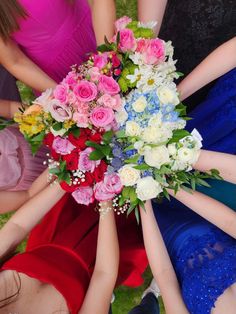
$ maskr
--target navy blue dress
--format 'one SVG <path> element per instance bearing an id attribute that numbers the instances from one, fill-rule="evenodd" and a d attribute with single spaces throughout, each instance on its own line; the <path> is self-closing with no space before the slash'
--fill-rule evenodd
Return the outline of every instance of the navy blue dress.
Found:
<path id="1" fill-rule="evenodd" d="M 155 214 L 169 252 L 181 286 L 183 298 L 190 313 L 193 314 L 206 314 L 210 313 L 218 297 L 229 287 L 236 282 L 236 240 L 232 238 L 192 211 L 184 206 L 176 200 L 172 200 L 171 202 L 165 201 L 160 205 L 154 203 Z M 204 148 L 219 151 L 236 154 L 236 70 L 233 70 L 218 80 L 217 83 L 211 91 L 207 99 L 194 110 L 191 115 L 194 119 L 190 121 L 188 126 L 190 130 L 196 127 L 200 132 L 204 139 Z M 217 199 L 236 210 L 236 185 L 221 181 L 210 181 L 212 188 L 201 188 L 200 191 Z"/>

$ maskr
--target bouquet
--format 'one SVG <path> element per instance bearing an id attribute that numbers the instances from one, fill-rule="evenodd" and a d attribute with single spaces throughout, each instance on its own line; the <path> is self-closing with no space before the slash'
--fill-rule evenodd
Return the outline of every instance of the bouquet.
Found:
<path id="1" fill-rule="evenodd" d="M 16 114 L 15 119 L 34 153 L 44 142 L 50 149 L 48 163 L 51 175 L 56 175 L 63 188 L 72 194 L 78 203 L 87 205 L 94 202 L 113 200 L 113 208 L 119 213 L 135 211 L 138 218 L 138 206 L 142 206 L 146 200 L 164 196 L 169 198 L 168 189 L 173 189 L 176 193 L 181 187 L 189 190 L 188 185 L 195 189 L 196 184 L 208 185 L 204 179 L 210 177 L 220 178 L 218 172 L 214 170 L 209 174 L 192 171 L 192 166 L 198 159 L 202 138 L 196 129 L 190 134 L 185 128 L 187 119 L 185 107 L 180 101 L 174 80 L 181 75 L 176 69 L 171 42 L 166 42 L 154 36 L 152 23 L 142 24 L 127 17 L 116 20 L 116 33 L 112 40 L 99 47 L 96 53 L 90 55 L 89 60 L 80 66 L 74 66 L 63 81 L 53 90 L 48 90 L 38 97 L 30 107 L 23 112 Z"/>

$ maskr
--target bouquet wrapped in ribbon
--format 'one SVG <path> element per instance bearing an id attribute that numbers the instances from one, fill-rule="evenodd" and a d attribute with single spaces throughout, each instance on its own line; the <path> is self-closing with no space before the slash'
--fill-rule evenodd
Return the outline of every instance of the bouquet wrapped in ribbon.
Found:
<path id="1" fill-rule="evenodd" d="M 56 175 L 66 191 L 71 192 L 78 203 L 87 205 L 95 201 L 113 200 L 113 206 L 119 213 L 135 209 L 149 199 L 164 196 L 168 197 L 168 188 L 177 191 L 181 187 L 188 189 L 187 184 L 194 189 L 196 184 L 207 185 L 204 179 L 210 177 L 220 177 L 215 169 L 209 174 L 192 171 L 192 166 L 198 159 L 202 138 L 195 129 L 191 134 L 185 129 L 187 119 L 185 108 L 180 102 L 174 81 L 180 75 L 176 70 L 171 42 L 166 42 L 153 36 L 152 23 L 144 25 L 127 17 L 123 17 L 116 22 L 116 33 L 112 40 L 99 47 L 97 53 L 91 54 L 87 62 L 79 66 L 73 66 L 72 70 L 62 82 L 53 90 L 48 90 L 35 100 L 29 108 L 15 116 L 15 120 L 19 125 L 21 131 L 32 147 L 34 153 L 43 142 L 50 150 L 48 161 L 51 175 Z"/>

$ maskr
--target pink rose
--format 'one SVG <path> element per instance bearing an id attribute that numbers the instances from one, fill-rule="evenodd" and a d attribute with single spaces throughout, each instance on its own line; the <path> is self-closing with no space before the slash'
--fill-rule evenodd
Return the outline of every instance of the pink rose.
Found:
<path id="1" fill-rule="evenodd" d="M 107 53 L 98 53 L 100 54 L 95 54 L 94 57 L 94 67 L 96 67 L 101 70 L 102 69 L 107 65 L 108 61 L 108 57 Z"/>
<path id="2" fill-rule="evenodd" d="M 88 115 L 86 114 L 81 113 L 77 112 L 75 112 L 73 116 L 73 120 L 76 122 L 77 126 L 83 128 L 87 128 L 89 124 L 89 122 Z"/>
<path id="3" fill-rule="evenodd" d="M 120 31 L 120 40 L 119 47 L 122 52 L 132 51 L 136 51 L 135 50 L 137 46 L 136 39 L 135 39 L 133 31 L 129 29 L 124 29 Z"/>
<path id="4" fill-rule="evenodd" d="M 110 193 L 107 189 L 104 183 L 104 182 L 100 181 L 102 182 L 97 183 L 94 188 L 94 195 L 96 200 L 101 201 L 106 201 L 111 200 L 117 195 L 114 193 Z"/>
<path id="5" fill-rule="evenodd" d="M 72 113 L 70 107 L 66 105 L 61 103 L 60 101 L 56 99 L 52 99 L 47 105 L 47 111 L 49 111 L 54 119 L 59 122 L 63 122 L 72 118 Z"/>
<path id="6" fill-rule="evenodd" d="M 127 25 L 132 22 L 132 19 L 126 16 L 124 16 L 122 17 L 115 22 L 115 27 L 117 32 L 125 28 L 126 28 Z"/>
<path id="7" fill-rule="evenodd" d="M 93 172 L 98 165 L 100 164 L 100 160 L 96 161 L 88 159 L 90 154 L 94 149 L 90 147 L 88 147 L 80 153 L 78 166 L 79 170 L 87 172 Z"/>
<path id="8" fill-rule="evenodd" d="M 163 61 L 165 57 L 165 50 L 163 41 L 159 39 L 151 39 L 148 44 L 144 52 L 144 62 L 148 64 L 156 64 L 160 61 Z"/>
<path id="9" fill-rule="evenodd" d="M 94 196 L 93 189 L 90 187 L 78 187 L 72 194 L 72 195 L 78 204 L 88 205 L 94 202 Z"/>
<path id="10" fill-rule="evenodd" d="M 137 46 L 136 51 L 142 53 L 145 51 L 147 44 L 147 40 L 142 38 L 140 39 L 138 39 L 137 44 Z"/>
<path id="11" fill-rule="evenodd" d="M 99 68 L 97 67 L 92 67 L 92 68 L 88 70 L 88 74 L 89 74 L 91 80 L 95 82 L 98 81 L 101 74 L 100 75 Z"/>
<path id="12" fill-rule="evenodd" d="M 106 93 L 112 95 L 118 94 L 120 92 L 120 88 L 118 83 L 111 77 L 105 75 L 101 75 L 99 79 L 99 82 L 98 89 L 105 94 Z"/>
<path id="13" fill-rule="evenodd" d="M 94 108 L 90 116 L 91 123 L 96 127 L 105 127 L 112 123 L 112 122 L 114 119 L 115 118 L 113 110 L 111 108 L 97 107 L 95 108 Z"/>
<path id="14" fill-rule="evenodd" d="M 74 71 L 70 71 L 72 72 L 69 72 L 63 81 L 63 83 L 68 84 L 71 88 L 75 88 L 74 87 L 77 83 L 77 76 L 75 72 Z"/>
<path id="15" fill-rule="evenodd" d="M 59 154 L 64 155 L 70 154 L 73 149 L 76 148 L 69 140 L 65 138 L 61 138 L 60 136 L 56 136 L 53 141 L 52 146 L 52 147 L 55 151 L 55 152 Z"/>
<path id="16" fill-rule="evenodd" d="M 114 110 L 119 110 L 121 106 L 121 99 L 119 95 L 112 96 L 108 94 L 103 94 L 98 100 L 98 104 L 105 107 L 108 107 Z"/>
<path id="17" fill-rule="evenodd" d="M 60 84 L 59 85 L 58 84 L 54 90 L 53 94 L 55 98 L 59 100 L 61 103 L 65 103 L 67 100 L 67 96 L 69 89 L 68 85 Z"/>
<path id="18" fill-rule="evenodd" d="M 104 180 L 104 184 L 105 186 L 107 191 L 113 194 L 113 193 L 118 194 L 122 191 L 123 186 L 120 179 L 119 175 L 115 173 L 113 173 L 105 175 Z"/>
<path id="19" fill-rule="evenodd" d="M 84 80 L 83 80 L 76 86 L 75 86 L 73 90 L 78 100 L 85 102 L 89 102 L 95 99 L 97 95 L 97 88 L 95 84 L 91 82 Z"/>

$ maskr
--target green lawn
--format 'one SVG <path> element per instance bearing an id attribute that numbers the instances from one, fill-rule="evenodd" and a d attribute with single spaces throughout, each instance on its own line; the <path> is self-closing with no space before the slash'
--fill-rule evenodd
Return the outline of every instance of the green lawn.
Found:
<path id="1" fill-rule="evenodd" d="M 144 275 L 145 282 L 143 286 L 139 288 L 132 289 L 125 287 L 120 287 L 116 289 L 115 294 L 116 298 L 113 304 L 113 314 L 127 314 L 131 308 L 140 302 L 142 293 L 149 283 L 151 279 L 151 274 L 149 269 Z M 116 0 L 117 8 L 117 16 L 127 15 L 133 18 L 136 18 L 137 12 L 136 6 L 137 6 L 136 0 Z M 27 100 L 32 99 L 32 94 L 31 89 L 25 88 L 20 82 L 18 86 L 21 93 L 23 99 L 27 102 Z M 0 218 L 0 227 L 6 222 L 10 215 L 2 215 Z M 162 314 L 164 314 L 163 306 L 161 304 L 162 310 Z M 20 247 L 23 248 L 23 246 Z"/>

